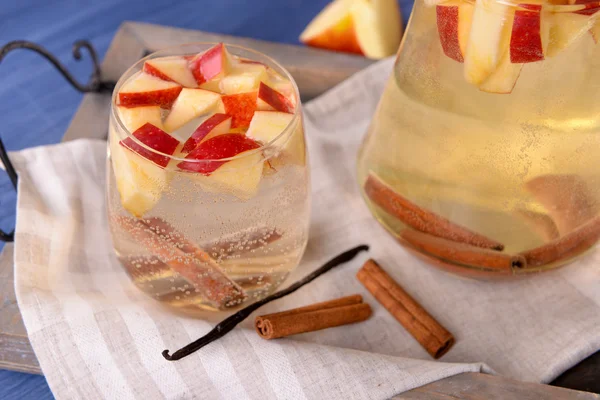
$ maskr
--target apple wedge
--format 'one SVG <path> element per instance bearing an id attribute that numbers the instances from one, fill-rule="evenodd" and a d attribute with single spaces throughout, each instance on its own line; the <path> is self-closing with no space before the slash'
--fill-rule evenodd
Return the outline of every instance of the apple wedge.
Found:
<path id="1" fill-rule="evenodd" d="M 198 116 L 208 113 L 217 108 L 220 103 L 220 94 L 208 90 L 184 88 L 172 106 L 171 111 L 165 120 L 164 125 L 167 131 L 172 132 Z"/>
<path id="2" fill-rule="evenodd" d="M 248 92 L 246 93 L 240 93 L 232 95 L 223 95 L 221 98 L 224 108 L 226 114 L 232 116 L 232 121 L 231 128 L 241 128 L 248 127 L 256 110 L 257 104 L 257 92 Z"/>
<path id="3" fill-rule="evenodd" d="M 289 113 L 273 111 L 256 111 L 246 134 L 247 136 L 264 144 L 271 142 L 275 139 L 289 126 L 295 116 Z M 301 123 L 298 123 L 295 131 L 290 134 L 289 138 L 287 138 L 282 149 L 284 156 L 289 161 L 298 165 L 304 165 L 305 161 L 305 146 L 303 133 Z"/>
<path id="4" fill-rule="evenodd" d="M 549 35 L 550 38 L 547 51 L 547 56 L 551 57 L 555 56 L 565 49 L 570 46 L 587 33 L 594 25 L 596 18 L 580 13 L 566 13 L 554 13 L 552 16 L 552 23 Z"/>
<path id="5" fill-rule="evenodd" d="M 454 60 L 460 62 L 464 62 L 464 56 L 469 36 L 474 8 L 473 4 L 466 2 L 450 2 L 436 5 L 437 26 L 441 45 L 445 55 Z"/>
<path id="6" fill-rule="evenodd" d="M 261 82 L 267 82 L 269 77 L 267 72 L 267 68 L 264 64 L 256 62 L 249 62 L 245 60 L 240 60 L 232 71 L 221 79 L 219 86 L 220 92 L 227 95 L 245 92 L 257 91 Z"/>
<path id="7" fill-rule="evenodd" d="M 198 85 L 202 85 L 211 81 L 216 81 L 224 77 L 227 72 L 231 69 L 232 64 L 232 60 L 231 56 L 223 43 L 220 43 L 193 58 L 189 63 L 189 66 L 194 77 Z"/>
<path id="8" fill-rule="evenodd" d="M 140 218 L 149 211 L 157 204 L 168 184 L 171 175 L 165 168 L 169 162 L 169 155 L 173 154 L 179 142 L 160 129 L 150 124 L 146 123 L 132 134 L 138 141 L 164 155 L 153 152 L 142 146 L 130 137 L 120 141 L 112 125 L 110 131 L 111 138 L 110 142 L 111 158 L 117 186 L 123 208 L 136 217 Z"/>
<path id="9" fill-rule="evenodd" d="M 544 55 L 548 45 L 550 34 L 550 24 L 547 20 L 547 14 L 542 12 L 542 5 L 528 4 L 519 4 L 517 10 L 515 11 L 510 44 L 510 59 L 512 63 L 524 63 L 535 62 L 544 60 Z"/>
<path id="10" fill-rule="evenodd" d="M 121 106 L 117 106 L 117 111 L 121 121 L 129 133 L 131 133 L 147 123 L 149 123 L 161 129 L 163 128 L 162 121 L 161 108 L 158 106 L 145 106 L 130 108 Z"/>
<path id="11" fill-rule="evenodd" d="M 164 57 L 145 61 L 143 68 L 144 72 L 164 80 L 175 82 L 187 88 L 197 88 L 197 82 L 189 67 L 188 62 L 184 57 L 178 56 L 173 57 Z"/>
<path id="12" fill-rule="evenodd" d="M 184 144 L 182 151 L 184 153 L 188 153 L 195 149 L 203 140 L 207 140 L 214 136 L 226 133 L 231 129 L 231 121 L 232 119 L 228 114 L 216 113 L 203 122 L 192 134 Z"/>
<path id="13" fill-rule="evenodd" d="M 514 88 L 522 70 L 523 64 L 520 63 L 516 64 L 511 62 L 510 55 L 508 50 L 505 55 L 500 62 L 500 63 L 487 79 L 482 83 L 478 85 L 479 89 L 484 92 L 500 94 L 510 94 Z"/>
<path id="14" fill-rule="evenodd" d="M 295 108 L 293 104 L 289 101 L 287 97 L 265 84 L 266 83 L 260 82 L 257 98 L 257 110 L 266 111 L 278 111 L 288 113 L 293 113 Z"/>
<path id="15" fill-rule="evenodd" d="M 166 109 L 169 109 L 178 96 L 182 89 L 182 86 L 174 82 L 166 81 L 148 74 L 141 72 L 128 80 L 121 88 L 118 95 L 120 106 L 127 107 L 152 106 L 156 105 Z"/>
<path id="16" fill-rule="evenodd" d="M 507 3 L 502 3 L 495 0 L 476 0 L 471 29 L 464 59 L 464 73 L 467 81 L 476 85 L 482 84 L 496 69 L 509 49 L 514 15 L 514 6 Z"/>
<path id="17" fill-rule="evenodd" d="M 335 0 L 324 8 L 309 24 L 300 36 L 300 41 L 310 46 L 339 51 L 365 55 L 366 57 L 378 59 L 392 55 L 397 51 L 402 34 L 402 25 L 399 8 L 396 0 Z"/>
<path id="18" fill-rule="evenodd" d="M 243 134 L 233 133 L 219 135 L 200 143 L 197 148 L 186 157 L 187 161 L 180 162 L 178 166 L 181 170 L 189 172 L 188 176 L 209 192 L 226 193 L 232 194 L 242 200 L 247 200 L 251 198 L 257 193 L 263 170 L 263 156 L 261 152 L 255 150 L 260 147 L 259 143 Z M 231 160 L 219 161 L 219 160 L 239 156 Z"/>
<path id="19" fill-rule="evenodd" d="M 147 123 L 132 133 L 132 135 L 137 141 L 130 136 L 121 141 L 121 144 L 144 158 L 151 161 L 163 168 L 167 166 L 170 160 L 169 156 L 173 155 L 180 142 L 161 129 L 149 123 Z M 143 147 L 140 143 L 144 145 Z"/>

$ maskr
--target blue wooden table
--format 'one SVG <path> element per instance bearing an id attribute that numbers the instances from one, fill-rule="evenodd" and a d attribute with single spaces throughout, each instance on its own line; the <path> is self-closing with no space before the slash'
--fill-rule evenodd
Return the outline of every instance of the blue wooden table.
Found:
<path id="1" fill-rule="evenodd" d="M 80 64 L 71 58 L 71 44 L 78 39 L 88 39 L 93 43 L 102 58 L 120 24 L 124 20 L 140 21 L 218 33 L 249 37 L 271 41 L 297 44 L 299 34 L 309 21 L 324 7 L 328 0 L 254 0 L 250 1 L 222 0 L 215 1 L 199 0 L 106 0 L 102 1 L 78 0 L 58 0 L 50 2 L 42 0 L 0 0 L 0 46 L 11 40 L 24 39 L 39 43 L 58 56 L 81 81 L 86 81 L 91 69 L 87 59 Z M 32 53 L 22 51 L 10 54 L 0 67 L 0 135 L 9 150 L 13 150 L 59 142 L 83 95 L 72 89 L 51 66 Z M 0 370 L 0 399 L 53 399 L 44 377 Z M 16 197 L 5 174 L 0 172 L 0 228 L 9 232 L 14 226 Z M 412 6 L 412 0 L 400 0 L 405 21 Z"/>

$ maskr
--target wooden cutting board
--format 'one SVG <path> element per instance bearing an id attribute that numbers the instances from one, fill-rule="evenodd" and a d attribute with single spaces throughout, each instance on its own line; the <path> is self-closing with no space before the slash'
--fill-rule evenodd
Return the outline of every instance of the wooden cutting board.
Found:
<path id="1" fill-rule="evenodd" d="M 103 79 L 116 81 L 129 67 L 146 54 L 168 47 L 191 42 L 223 42 L 242 45 L 262 52 L 279 61 L 294 77 L 298 85 L 303 102 L 317 96 L 373 62 L 365 58 L 302 47 L 229 36 L 141 23 L 125 22 L 121 26 L 114 38 L 102 64 Z M 600 399 L 597 395 L 544 385 L 525 383 L 505 378 L 475 373 L 465 373 L 430 384 L 399 395 L 394 399 L 506 399 L 510 398 L 529 399 Z M 40 374 L 41 370 L 29 342 L 15 299 L 13 272 L 13 246 L 8 244 L 0 258 L 0 292 L 2 299 L 0 306 L 0 368 Z M 110 103 L 110 94 L 86 94 L 64 137 L 64 141 L 80 138 L 106 138 Z M 588 370 L 600 366 L 600 356 L 597 361 Z"/>

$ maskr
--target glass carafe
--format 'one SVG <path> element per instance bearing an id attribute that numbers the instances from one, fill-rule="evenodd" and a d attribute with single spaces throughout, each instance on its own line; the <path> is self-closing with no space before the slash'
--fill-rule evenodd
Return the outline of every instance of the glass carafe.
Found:
<path id="1" fill-rule="evenodd" d="M 377 220 L 411 251 L 446 270 L 474 277 L 506 277 L 551 269 L 566 264 L 591 249 L 600 236 L 599 198 L 600 190 L 600 46 L 600 6 L 598 2 L 569 5 L 530 0 L 531 4 L 503 2 L 494 0 L 463 0 L 443 2 L 417 0 L 393 69 L 359 155 L 358 176 L 365 200 Z"/>

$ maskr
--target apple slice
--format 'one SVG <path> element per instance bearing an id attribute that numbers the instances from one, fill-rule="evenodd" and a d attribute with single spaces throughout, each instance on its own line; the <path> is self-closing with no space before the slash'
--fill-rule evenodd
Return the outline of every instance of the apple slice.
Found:
<path id="1" fill-rule="evenodd" d="M 179 142 L 160 129 L 147 123 L 131 134 L 140 142 L 164 155 L 153 152 L 142 146 L 129 136 L 120 142 L 116 132 L 111 125 L 110 133 L 111 137 L 110 143 L 111 157 L 117 187 L 123 208 L 134 216 L 140 218 L 157 204 L 167 186 L 170 179 L 171 173 L 165 169 L 169 162 L 169 155 L 173 154 Z"/>
<path id="2" fill-rule="evenodd" d="M 164 80 L 176 82 L 185 87 L 192 88 L 197 88 L 197 83 L 188 65 L 188 61 L 184 57 L 176 56 L 174 57 L 164 57 L 145 61 L 143 68 L 144 72 Z"/>
<path id="3" fill-rule="evenodd" d="M 246 134 L 247 136 L 264 144 L 271 142 L 275 139 L 289 126 L 295 115 L 287 113 L 274 111 L 256 111 Z M 287 160 L 298 165 L 304 165 L 305 161 L 305 146 L 303 133 L 301 123 L 298 123 L 295 131 L 291 133 L 289 138 L 286 140 L 282 150 Z M 277 165 L 279 163 L 273 162 Z"/>
<path id="4" fill-rule="evenodd" d="M 273 89 L 261 81 L 259 88 L 257 98 L 257 110 L 266 111 L 279 111 L 287 113 L 294 113 L 294 105 L 282 94 Z"/>
<path id="5" fill-rule="evenodd" d="M 188 153 L 195 149 L 203 140 L 207 140 L 214 136 L 226 133 L 231 129 L 231 121 L 232 119 L 228 114 L 216 113 L 202 123 L 194 132 L 185 143 L 182 150 L 183 153 Z"/>
<path id="6" fill-rule="evenodd" d="M 191 172 L 190 177 L 207 191 L 221 193 L 229 193 L 243 200 L 249 199 L 256 194 L 263 170 L 263 154 L 259 151 L 253 151 L 260 147 L 259 143 L 243 134 L 233 133 L 228 133 L 213 137 L 200 143 L 197 148 L 185 158 L 191 160 L 181 162 L 177 165 L 181 170 Z M 218 161 L 218 160 L 237 156 L 241 157 L 226 161 Z M 192 160 L 211 160 L 205 162 Z"/>
<path id="7" fill-rule="evenodd" d="M 402 26 L 399 9 L 396 0 L 335 0 L 324 8 L 310 23 L 300 35 L 300 41 L 310 46 L 339 51 L 364 55 L 370 58 L 383 58 L 394 54 L 398 48 L 402 33 Z"/>
<path id="8" fill-rule="evenodd" d="M 542 5 L 532 4 L 520 4 L 515 12 L 510 44 L 510 59 L 512 63 L 524 63 L 535 62 L 544 60 L 545 50 L 549 41 L 550 27 L 550 23 L 542 23 Z M 544 21 L 546 19 L 544 12 Z"/>
<path id="9" fill-rule="evenodd" d="M 446 56 L 459 62 L 464 62 L 464 56 L 469 36 L 474 8 L 473 3 L 463 2 L 451 2 L 442 4 L 436 6 L 437 26 L 442 48 Z"/>
<path id="10" fill-rule="evenodd" d="M 266 82 L 268 79 L 267 67 L 263 64 L 258 62 L 249 62 L 246 60 L 240 60 L 232 72 L 221 79 L 219 86 L 221 93 L 226 94 L 235 94 L 245 92 L 257 91 L 261 82 Z"/>
<path id="11" fill-rule="evenodd" d="M 126 107 L 151 106 L 155 105 L 169 109 L 178 96 L 182 89 L 181 85 L 174 82 L 166 81 L 142 72 L 134 76 L 123 85 L 119 92 L 119 105 Z"/>
<path id="12" fill-rule="evenodd" d="M 511 61 L 509 52 L 507 51 L 500 63 L 492 73 L 484 82 L 478 85 L 479 89 L 484 92 L 500 94 L 510 94 L 514 88 L 522 70 L 523 64 L 519 63 L 512 63 Z"/>
<path id="13" fill-rule="evenodd" d="M 173 105 L 171 111 L 167 117 L 164 124 L 167 131 L 172 132 L 191 120 L 216 108 L 219 103 L 220 98 L 220 94 L 208 90 L 184 88 Z"/>
<path id="14" fill-rule="evenodd" d="M 256 110 L 257 104 L 257 92 L 248 92 L 246 93 L 242 93 L 231 95 L 223 95 L 221 98 L 224 108 L 226 114 L 232 116 L 232 121 L 231 128 L 235 128 L 248 127 Z"/>
<path id="15" fill-rule="evenodd" d="M 149 123 L 161 129 L 163 128 L 162 121 L 161 108 L 158 106 L 145 106 L 130 108 L 121 106 L 117 106 L 118 116 L 129 133 L 131 133 L 147 123 Z"/>
<path id="16" fill-rule="evenodd" d="M 553 57 L 571 45 L 584 35 L 594 26 L 595 18 L 579 13 L 554 13 L 552 16 L 553 22 L 550 28 L 550 38 L 547 51 L 547 57 Z"/>
<path id="17" fill-rule="evenodd" d="M 195 79 L 198 85 L 204 84 L 210 81 L 217 80 L 225 76 L 226 73 L 231 69 L 232 61 L 231 56 L 223 43 L 220 43 L 193 58 L 189 63 L 190 68 Z"/>
<path id="18" fill-rule="evenodd" d="M 482 84 L 496 69 L 502 60 L 502 58 L 509 48 L 514 15 L 514 5 L 493 0 L 476 0 L 471 29 L 464 59 L 464 71 L 466 80 L 476 85 Z"/>
<path id="19" fill-rule="evenodd" d="M 149 123 L 147 123 L 131 134 L 131 135 L 145 146 L 141 145 L 130 136 L 120 142 L 121 144 L 131 150 L 143 157 L 153 162 L 163 168 L 167 166 L 170 160 L 170 156 L 174 153 L 180 142 L 161 129 Z"/>

